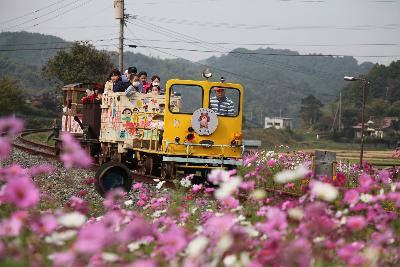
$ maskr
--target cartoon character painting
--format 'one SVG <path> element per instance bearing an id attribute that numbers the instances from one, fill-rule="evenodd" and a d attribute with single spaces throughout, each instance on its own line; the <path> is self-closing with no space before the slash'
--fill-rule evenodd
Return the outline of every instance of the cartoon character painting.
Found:
<path id="1" fill-rule="evenodd" d="M 200 123 L 200 128 L 203 128 L 208 129 L 208 123 L 210 122 L 210 118 L 207 112 L 205 113 L 201 113 L 201 114 L 198 120 Z"/>

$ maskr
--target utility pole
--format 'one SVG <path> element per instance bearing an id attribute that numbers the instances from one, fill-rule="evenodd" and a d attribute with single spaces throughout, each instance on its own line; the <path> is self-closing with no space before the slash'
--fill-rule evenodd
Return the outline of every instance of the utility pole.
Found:
<path id="1" fill-rule="evenodd" d="M 339 132 L 341 131 L 343 127 L 342 122 L 342 94 L 340 91 L 339 98 L 340 107 L 339 105 L 340 108 L 339 111 Z"/>
<path id="2" fill-rule="evenodd" d="M 123 52 L 124 32 L 124 0 L 114 0 L 115 16 L 116 19 L 119 19 L 120 23 L 120 27 L 119 44 L 118 52 L 119 54 L 119 69 L 122 73 L 123 71 Z"/>

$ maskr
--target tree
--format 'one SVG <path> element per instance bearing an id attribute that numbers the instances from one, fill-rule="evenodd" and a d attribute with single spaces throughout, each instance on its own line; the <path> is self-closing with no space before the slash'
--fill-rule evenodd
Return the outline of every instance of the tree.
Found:
<path id="1" fill-rule="evenodd" d="M 3 116 L 13 114 L 19 114 L 24 109 L 25 105 L 25 99 L 22 90 L 19 86 L 17 82 L 8 77 L 0 78 L 0 116 Z"/>
<path id="2" fill-rule="evenodd" d="M 97 51 L 92 45 L 85 43 L 80 43 L 76 42 L 69 51 L 61 51 L 57 53 L 55 57 L 51 58 L 42 69 L 42 75 L 49 80 L 57 80 L 65 84 L 80 82 L 104 82 L 113 66 L 111 59 L 108 53 L 104 51 Z"/>
<path id="3" fill-rule="evenodd" d="M 322 115 L 321 108 L 323 105 L 320 100 L 319 100 L 313 95 L 311 94 L 301 100 L 300 115 L 303 120 L 305 126 L 312 128 L 314 124 L 318 122 Z"/>

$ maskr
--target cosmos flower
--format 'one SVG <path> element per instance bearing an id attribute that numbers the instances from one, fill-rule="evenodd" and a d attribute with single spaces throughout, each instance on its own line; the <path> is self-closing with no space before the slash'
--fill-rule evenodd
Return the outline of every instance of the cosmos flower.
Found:
<path id="1" fill-rule="evenodd" d="M 354 189 L 351 189 L 346 191 L 343 199 L 344 202 L 349 205 L 353 205 L 357 203 L 359 200 L 359 195 L 358 191 Z"/>
<path id="2" fill-rule="evenodd" d="M 334 186 L 330 184 L 317 181 L 314 180 L 311 184 L 311 194 L 318 198 L 319 198 L 325 201 L 330 202 L 334 201 L 337 197 L 338 195 L 338 191 Z"/>
<path id="3" fill-rule="evenodd" d="M 310 172 L 307 168 L 302 165 L 300 165 L 293 170 L 285 170 L 278 173 L 274 176 L 274 181 L 278 183 L 282 183 L 284 184 L 303 178 Z"/>
<path id="4" fill-rule="evenodd" d="M 174 258 L 178 252 L 182 251 L 186 246 L 187 242 L 184 230 L 179 227 L 172 225 L 168 230 L 164 232 L 159 234 L 158 239 L 156 251 L 159 253 L 164 254 L 168 261 Z"/>
<path id="5" fill-rule="evenodd" d="M 27 208 L 36 206 L 38 203 L 40 198 L 40 194 L 38 189 L 29 177 L 18 177 L 20 178 L 10 179 L 7 184 L 4 192 L 5 200 L 6 201 L 14 204 L 20 208 Z"/>
<path id="6" fill-rule="evenodd" d="M 346 225 L 349 229 L 353 231 L 357 231 L 362 229 L 368 224 L 363 216 L 351 216 L 347 218 L 347 221 Z"/>
<path id="7" fill-rule="evenodd" d="M 61 136 L 62 144 L 62 152 L 59 158 L 64 162 L 65 168 L 70 169 L 75 166 L 78 167 L 87 168 L 91 166 L 93 160 L 90 156 L 80 145 L 74 138 L 70 133 L 63 132 Z"/>
<path id="8" fill-rule="evenodd" d="M 237 176 L 236 176 L 227 181 L 224 181 L 220 186 L 214 193 L 215 197 L 219 200 L 222 200 L 232 195 L 237 189 L 240 186 L 241 182 L 241 178 Z"/>

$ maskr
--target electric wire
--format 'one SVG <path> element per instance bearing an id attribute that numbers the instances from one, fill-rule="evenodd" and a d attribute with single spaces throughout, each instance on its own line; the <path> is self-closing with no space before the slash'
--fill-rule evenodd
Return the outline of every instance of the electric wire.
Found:
<path id="1" fill-rule="evenodd" d="M 0 22 L 0 24 L 7 24 L 9 22 L 20 19 L 21 18 L 34 14 L 46 9 L 47 9 L 57 4 L 66 1 L 64 0 L 60 0 L 49 4 L 50 5 L 45 6 L 42 8 L 37 9 L 24 14 L 16 17 L 5 20 Z"/>
<path id="2" fill-rule="evenodd" d="M 23 25 L 37 20 L 41 18 L 56 12 L 64 8 L 74 4 L 82 0 L 75 0 L 73 1 L 68 3 L 60 7 L 50 11 L 46 13 L 41 15 L 24 21 L 18 24 L 11 26 L 7 28 L 5 28 L 5 30 L 9 30 Z"/>

